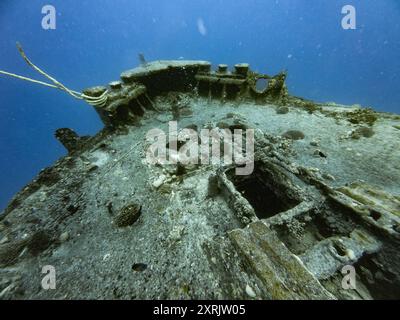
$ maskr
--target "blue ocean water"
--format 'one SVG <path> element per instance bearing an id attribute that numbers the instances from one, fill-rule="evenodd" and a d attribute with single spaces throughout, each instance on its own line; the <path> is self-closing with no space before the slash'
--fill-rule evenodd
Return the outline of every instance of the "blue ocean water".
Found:
<path id="1" fill-rule="evenodd" d="M 20 41 L 31 60 L 69 87 L 78 91 L 90 86 L 104 84 L 118 79 L 120 72 L 138 65 L 138 53 L 143 53 L 148 61 L 159 59 L 199 59 L 232 65 L 239 62 L 249 62 L 254 70 L 271 74 L 287 69 L 289 73 L 288 82 L 289 93 L 320 101 L 333 101 L 346 104 L 359 104 L 379 110 L 400 113 L 400 2 L 396 0 L 159 0 L 150 1 L 126 0 L 46 0 L 0 0 L 0 69 L 43 80 L 25 64 L 16 50 L 15 43 Z M 70 127 L 81 135 L 94 134 L 103 127 L 98 117 L 90 106 L 59 91 L 0 75 L 0 209 L 4 208 L 11 197 L 44 168 L 66 153 L 54 137 L 54 131 L 61 127 Z M 52 4 L 57 11 L 56 30 L 43 30 L 42 25 L 42 6 Z M 344 30 L 340 22 L 344 16 L 341 12 L 344 5 L 352 5 L 356 8 L 357 30 Z"/>

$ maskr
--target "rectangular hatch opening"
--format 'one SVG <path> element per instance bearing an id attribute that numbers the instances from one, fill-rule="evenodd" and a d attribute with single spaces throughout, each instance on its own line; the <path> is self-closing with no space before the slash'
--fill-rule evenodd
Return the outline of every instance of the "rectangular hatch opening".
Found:
<path id="1" fill-rule="evenodd" d="M 295 199 L 294 199 L 287 194 L 284 186 L 272 180 L 273 178 L 266 173 L 255 166 L 255 168 L 252 174 L 248 176 L 241 176 L 235 175 L 235 168 L 231 169 L 226 172 L 228 179 L 232 182 L 236 189 L 250 204 L 253 208 L 257 217 L 260 219 L 266 219 L 293 208 L 301 202 Z"/>

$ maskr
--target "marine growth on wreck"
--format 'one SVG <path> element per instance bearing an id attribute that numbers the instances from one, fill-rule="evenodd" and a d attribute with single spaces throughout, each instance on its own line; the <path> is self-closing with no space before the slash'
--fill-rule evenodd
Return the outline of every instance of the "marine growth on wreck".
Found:
<path id="1" fill-rule="evenodd" d="M 219 65 L 214 69 L 209 61 L 150 61 L 121 74 L 120 80 L 84 90 L 83 95 L 90 101 L 102 97 L 103 104 L 94 106 L 105 125 L 103 130 L 94 136 L 79 137 L 72 129 L 59 128 L 54 135 L 69 153 L 43 172 L 16 195 L 0 217 L 1 299 L 73 299 L 77 298 L 120 299 L 398 299 L 400 295 L 400 257 L 397 252 L 400 238 L 400 200 L 399 196 L 400 162 L 399 116 L 357 107 L 317 103 L 290 95 L 285 85 L 286 71 L 273 76 L 252 71 L 249 64 Z M 215 132 L 219 148 L 231 143 L 218 133 L 229 131 L 253 132 L 254 154 L 252 169 L 247 175 L 238 175 L 237 170 L 243 163 L 216 161 L 206 164 L 181 161 L 148 163 L 145 156 L 152 142 L 145 138 L 154 127 L 171 134 L 170 125 L 176 122 L 176 140 L 166 139 L 165 150 L 181 148 L 188 140 L 187 136 L 178 134 L 184 130 L 195 135 L 203 145 L 202 130 Z M 35 272 L 45 266 L 55 266 L 57 272 L 57 290 L 37 290 L 43 274 Z M 262 89 L 256 85 L 260 79 L 266 80 Z M 355 279 L 346 277 L 355 271 Z"/>

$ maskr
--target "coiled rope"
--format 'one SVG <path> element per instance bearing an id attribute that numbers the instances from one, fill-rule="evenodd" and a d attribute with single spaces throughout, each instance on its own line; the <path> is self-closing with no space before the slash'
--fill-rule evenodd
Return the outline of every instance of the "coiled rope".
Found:
<path id="1" fill-rule="evenodd" d="M 36 71 L 51 81 L 53 84 L 48 83 L 41 81 L 29 78 L 12 73 L 0 70 L 0 74 L 9 76 L 23 80 L 39 84 L 45 86 L 53 88 L 59 89 L 67 93 L 73 97 L 80 100 L 85 100 L 89 104 L 95 106 L 102 107 L 106 104 L 108 96 L 108 89 L 98 97 L 89 96 L 79 92 L 69 89 L 57 80 L 49 75 L 30 61 L 26 55 L 21 45 L 17 42 L 17 48 L 20 54 L 27 64 L 31 67 Z"/>

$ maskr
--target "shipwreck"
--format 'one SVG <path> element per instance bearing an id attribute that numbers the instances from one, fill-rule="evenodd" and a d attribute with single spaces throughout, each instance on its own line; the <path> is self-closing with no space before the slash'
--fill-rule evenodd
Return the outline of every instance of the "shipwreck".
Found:
<path id="1" fill-rule="evenodd" d="M 248 64 L 242 63 L 230 67 L 223 64 L 214 67 L 208 61 L 150 61 L 122 74 L 120 79 L 103 86 L 88 88 L 81 93 L 72 91 L 55 83 L 54 87 L 88 101 L 96 110 L 104 124 L 104 129 L 94 136 L 80 137 L 72 129 L 60 128 L 54 136 L 66 147 L 67 154 L 50 167 L 45 169 L 13 198 L 0 217 L 0 299 L 345 299 L 400 299 L 400 116 L 357 106 L 318 103 L 290 95 L 285 84 L 286 71 L 273 76 L 252 71 Z M 250 175 L 235 175 L 236 164 L 211 163 L 203 165 L 165 164 L 150 165 L 144 161 L 147 147 L 146 133 L 153 128 L 167 129 L 170 121 L 178 121 L 181 128 L 189 128 L 197 132 L 203 129 L 254 129 L 254 169 Z M 41 287 L 44 266 L 54 266 L 57 289 L 46 290 Z"/>

